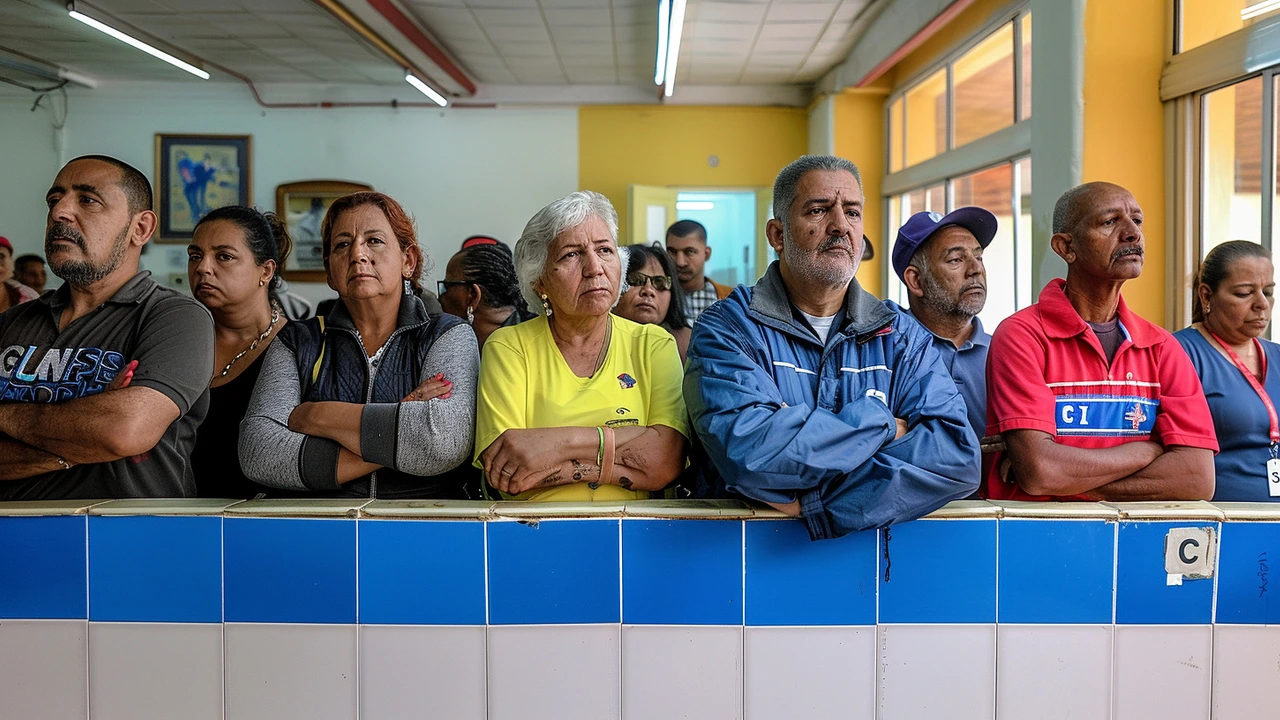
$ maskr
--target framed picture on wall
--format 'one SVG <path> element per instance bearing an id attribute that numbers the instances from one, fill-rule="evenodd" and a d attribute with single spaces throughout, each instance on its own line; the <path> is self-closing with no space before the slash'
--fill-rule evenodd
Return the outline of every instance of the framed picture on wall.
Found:
<path id="1" fill-rule="evenodd" d="M 156 206 L 159 222 L 158 238 L 160 242 L 188 242 L 199 219 L 213 209 L 231 205 L 250 205 L 252 201 L 251 168 L 251 135 L 186 135 L 157 133 L 155 137 L 156 153 Z"/>
<path id="2" fill-rule="evenodd" d="M 326 212 L 337 198 L 351 193 L 372 190 L 371 186 L 365 184 L 332 180 L 314 180 L 280 184 L 276 191 L 276 213 L 286 224 L 292 244 L 290 255 L 286 260 L 282 276 L 288 281 L 325 282 L 321 236 L 321 223 Z"/>

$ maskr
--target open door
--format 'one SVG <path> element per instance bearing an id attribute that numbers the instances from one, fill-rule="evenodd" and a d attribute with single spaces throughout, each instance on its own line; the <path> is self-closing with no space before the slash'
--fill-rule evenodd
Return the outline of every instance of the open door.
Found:
<path id="1" fill-rule="evenodd" d="M 628 191 L 628 220 L 626 228 L 621 229 L 624 236 L 619 240 L 624 244 L 650 243 L 657 242 L 664 245 L 666 229 L 677 220 L 677 190 L 663 187 L 639 185 L 630 185 Z"/>

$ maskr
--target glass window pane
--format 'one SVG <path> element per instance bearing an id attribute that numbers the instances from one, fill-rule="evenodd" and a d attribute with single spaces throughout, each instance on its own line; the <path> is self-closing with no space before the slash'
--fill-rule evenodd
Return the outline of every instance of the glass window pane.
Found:
<path id="1" fill-rule="evenodd" d="M 946 150 L 946 72 L 943 68 L 909 90 L 905 97 L 906 131 L 906 166 L 911 166 L 940 154 Z"/>
<path id="2" fill-rule="evenodd" d="M 1027 157 L 1016 162 L 1019 203 L 1019 214 L 1015 237 L 1016 252 L 1017 300 L 1017 308 L 1021 309 L 1035 302 L 1037 298 L 1034 294 L 1036 289 L 1032 287 L 1032 222 L 1031 207 L 1032 187 L 1031 158 Z"/>
<path id="3" fill-rule="evenodd" d="M 1261 191 L 1262 79 L 1258 77 L 1205 94 L 1203 98 L 1201 245 L 1202 255 L 1216 245 L 1229 240 L 1261 241 Z"/>
<path id="4" fill-rule="evenodd" d="M 1020 120 L 1026 120 L 1032 116 L 1032 27 L 1031 14 L 1027 13 L 1021 20 L 1022 25 L 1021 32 L 1022 49 L 1021 109 Z"/>
<path id="5" fill-rule="evenodd" d="M 1280 76 L 1276 76 L 1273 91 L 1274 104 L 1273 109 L 1272 124 L 1274 129 L 1273 160 L 1273 165 L 1277 180 L 1274 185 L 1273 190 L 1274 195 L 1271 200 L 1272 216 L 1272 226 L 1271 241 L 1274 265 L 1280 266 L 1280 253 L 1276 253 L 1280 245 L 1280 121 L 1276 121 L 1280 116 Z M 1268 337 L 1273 339 L 1277 338 L 1276 322 L 1268 327 Z"/>
<path id="6" fill-rule="evenodd" d="M 1275 16 L 1280 7 L 1260 12 L 1248 9 L 1265 4 L 1257 0 L 1180 0 L 1179 5 L 1181 10 L 1180 25 L 1182 38 L 1180 47 L 1181 51 L 1189 50 L 1224 36 L 1266 18 Z"/>
<path id="7" fill-rule="evenodd" d="M 979 315 L 985 329 L 990 332 L 1004 319 L 1016 311 L 1015 292 L 1014 242 L 1015 238 L 1012 195 L 1013 171 L 1012 162 L 954 179 L 952 190 L 956 207 L 979 206 L 993 213 L 998 221 L 998 232 L 983 254 L 987 277 L 987 299 L 984 309 Z"/>
<path id="8" fill-rule="evenodd" d="M 877 250 L 878 254 L 889 269 L 887 282 L 884 297 L 906 307 L 905 288 L 892 268 L 892 249 L 899 229 L 907 216 L 903 214 L 903 207 L 906 196 L 892 196 L 890 200 L 890 206 L 887 226 L 888 232 L 885 238 L 884 247 Z"/>
<path id="9" fill-rule="evenodd" d="M 903 99 L 900 97 L 891 104 L 889 115 L 889 172 L 897 172 L 903 168 Z"/>
<path id="10" fill-rule="evenodd" d="M 1014 121 L 1014 89 L 1013 28 L 1011 23 L 1001 28 L 954 62 L 955 126 L 955 146 L 960 146 L 1011 125 Z"/>

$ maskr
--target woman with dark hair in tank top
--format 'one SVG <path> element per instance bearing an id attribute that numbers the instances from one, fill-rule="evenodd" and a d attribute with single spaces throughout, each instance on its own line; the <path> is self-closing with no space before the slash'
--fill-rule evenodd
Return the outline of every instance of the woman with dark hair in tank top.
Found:
<path id="1" fill-rule="evenodd" d="M 212 210 L 198 222 L 188 249 L 188 281 L 194 297 L 208 309 L 215 320 L 215 367 L 210 389 L 210 410 L 198 430 L 192 461 L 199 497 L 251 498 L 263 492 L 279 493 L 247 479 L 241 470 L 236 452 L 240 425 L 260 371 L 265 350 L 288 321 L 272 292 L 279 281 L 277 272 L 291 245 L 283 224 L 276 216 L 243 206 L 229 206 Z"/>

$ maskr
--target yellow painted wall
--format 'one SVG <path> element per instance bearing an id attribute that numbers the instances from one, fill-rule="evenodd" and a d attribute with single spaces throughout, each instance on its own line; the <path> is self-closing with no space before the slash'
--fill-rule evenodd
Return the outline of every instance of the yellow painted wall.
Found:
<path id="1" fill-rule="evenodd" d="M 884 171 L 885 138 L 884 131 L 884 110 L 888 87 L 857 90 L 848 90 L 834 97 L 834 153 L 853 162 L 860 169 L 866 201 L 864 213 L 864 231 L 875 247 L 875 257 L 870 261 L 862 264 L 857 274 L 860 284 L 869 292 L 879 297 L 883 297 L 882 268 L 889 251 L 888 242 L 883 236 L 884 221 L 881 182 Z"/>
<path id="2" fill-rule="evenodd" d="M 802 108 L 666 106 L 586 106 L 579 109 L 579 186 L 603 193 L 613 202 L 620 216 L 620 234 L 627 228 L 627 189 L 630 184 L 689 187 L 732 188 L 771 187 L 778 171 L 808 150 L 807 112 Z M 709 157 L 716 156 L 719 164 L 711 168 Z"/>
<path id="3" fill-rule="evenodd" d="M 1130 307 L 1139 315 L 1158 324 L 1164 323 L 1166 254 L 1164 124 L 1163 107 L 1158 93 L 1167 34 L 1165 0 L 1111 0 L 1087 3 L 1085 17 L 1083 181 L 1108 181 L 1124 186 L 1133 194 L 1143 209 L 1146 253 L 1142 277 L 1127 283 L 1123 294 Z"/>

